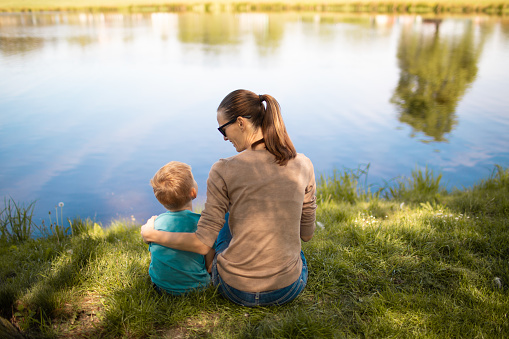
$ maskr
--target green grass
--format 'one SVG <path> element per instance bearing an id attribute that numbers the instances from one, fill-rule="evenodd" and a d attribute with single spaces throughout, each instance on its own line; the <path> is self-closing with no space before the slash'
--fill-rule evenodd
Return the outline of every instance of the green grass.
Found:
<path id="1" fill-rule="evenodd" d="M 138 338 L 155 337 L 266 338 L 389 338 L 499 338 L 509 333 L 509 217 L 509 170 L 496 166 L 492 175 L 471 188 L 449 192 L 440 188 L 439 176 L 427 170 L 415 170 L 410 178 L 394 182 L 391 191 L 386 183 L 383 190 L 373 190 L 365 185 L 367 170 L 337 172 L 332 178 L 323 179 L 318 193 L 317 228 L 314 239 L 302 245 L 309 264 L 310 273 L 308 285 L 300 297 L 288 305 L 273 307 L 247 308 L 235 305 L 218 296 L 213 287 L 184 297 L 160 296 L 152 290 L 148 274 L 149 254 L 139 235 L 139 226 L 118 222 L 104 228 L 90 221 L 81 221 L 80 231 L 57 241 L 55 236 L 18 242 L 3 242 L 0 248 L 0 313 L 31 337 L 71 337 Z"/>
<path id="2" fill-rule="evenodd" d="M 33 202 L 27 206 L 21 205 L 17 203 L 11 198 L 4 198 L 4 207 L 0 212 L 0 240 L 3 242 L 13 242 L 11 243 L 21 242 L 29 239 L 31 235 L 33 224 L 32 219 L 34 204 Z"/>
<path id="3" fill-rule="evenodd" d="M 62 0 L 0 0 L 0 11 L 30 11 L 53 10 L 90 10 L 97 11 L 116 10 L 137 12 L 180 11 L 190 10 L 205 11 L 215 11 L 219 10 L 230 11 L 270 11 L 293 10 L 346 12 L 378 12 L 391 13 L 396 12 L 403 13 L 407 12 L 414 13 L 465 13 L 482 12 L 490 14 L 507 14 L 509 10 L 509 0 L 449 0 L 441 1 L 425 0 L 417 2 L 409 0 L 375 1 L 365 0 L 336 0 L 314 1 L 286 0 L 281 1 L 267 0 L 244 1 L 240 0 L 193 1 L 189 0 Z"/>

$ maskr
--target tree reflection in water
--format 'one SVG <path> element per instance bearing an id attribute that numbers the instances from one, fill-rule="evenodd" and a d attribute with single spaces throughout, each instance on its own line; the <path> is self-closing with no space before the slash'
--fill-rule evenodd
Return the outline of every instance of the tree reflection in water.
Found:
<path id="1" fill-rule="evenodd" d="M 463 28 L 460 34 L 456 30 L 444 34 L 441 30 L 442 22 L 439 18 L 422 21 L 423 28 L 417 29 L 407 26 L 403 27 L 399 43 L 398 56 L 400 71 L 400 78 L 391 101 L 399 108 L 399 121 L 411 125 L 414 133 L 422 132 L 433 141 L 440 142 L 447 141 L 445 135 L 451 131 L 457 123 L 455 111 L 458 103 L 471 83 L 475 79 L 478 69 L 477 65 L 482 48 L 482 37 L 480 42 L 476 44 L 473 24 L 470 20 Z"/>

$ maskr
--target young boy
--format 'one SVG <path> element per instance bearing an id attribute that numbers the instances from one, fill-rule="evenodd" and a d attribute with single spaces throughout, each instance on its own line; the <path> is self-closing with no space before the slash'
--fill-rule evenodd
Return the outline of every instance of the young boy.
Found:
<path id="1" fill-rule="evenodd" d="M 155 229 L 170 232 L 195 232 L 200 215 L 192 211 L 192 200 L 196 198 L 198 187 L 191 171 L 191 167 L 184 163 L 173 161 L 160 168 L 150 182 L 157 200 L 169 211 L 158 216 L 155 222 Z M 174 295 L 180 295 L 190 291 L 207 287 L 211 280 L 207 270 L 211 265 L 215 253 L 213 249 L 205 256 L 195 253 L 173 249 L 150 242 L 149 249 L 151 256 L 151 262 L 149 268 L 149 274 L 157 291 L 163 290 Z"/>

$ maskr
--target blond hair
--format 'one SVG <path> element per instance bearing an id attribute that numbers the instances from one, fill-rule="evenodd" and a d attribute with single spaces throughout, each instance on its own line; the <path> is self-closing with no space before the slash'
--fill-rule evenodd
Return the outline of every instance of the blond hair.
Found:
<path id="1" fill-rule="evenodd" d="M 167 164 L 158 170 L 154 176 L 150 181 L 152 187 L 156 198 L 166 209 L 173 210 L 181 208 L 187 204 L 192 198 L 190 195 L 191 190 L 194 186 L 194 180 L 190 166 L 184 163 L 176 161 L 172 161 Z"/>

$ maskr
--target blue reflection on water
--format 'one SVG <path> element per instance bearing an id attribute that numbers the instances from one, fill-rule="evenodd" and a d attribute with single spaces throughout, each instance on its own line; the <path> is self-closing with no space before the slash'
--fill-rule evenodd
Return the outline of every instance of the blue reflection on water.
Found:
<path id="1" fill-rule="evenodd" d="M 0 157 L 0 196 L 11 196 L 17 201 L 36 201 L 36 219 L 48 221 L 48 214 L 60 200 L 65 202 L 64 217 L 80 215 L 105 223 L 114 218 L 136 218 L 139 222 L 162 210 L 153 195 L 148 181 L 160 167 L 173 159 L 190 163 L 199 186 L 197 205 L 203 205 L 208 171 L 217 159 L 234 155 L 236 150 L 218 134 L 215 110 L 223 97 L 232 90 L 242 88 L 273 95 L 279 100 L 288 130 L 298 150 L 312 159 L 317 176 L 330 174 L 334 169 L 351 168 L 370 164 L 369 182 L 379 184 L 401 175 L 408 175 L 417 166 L 428 166 L 444 173 L 444 182 L 450 187 L 469 186 L 490 174 L 494 164 L 509 165 L 508 109 L 509 100 L 505 92 L 509 84 L 507 23 L 488 17 L 445 19 L 441 27 L 441 35 L 462 35 L 473 25 L 476 39 L 484 39 L 475 79 L 459 99 L 455 111 L 458 124 L 446 136 L 447 142 L 429 142 L 429 136 L 398 120 L 397 108 L 390 101 L 399 82 L 398 50 L 402 32 L 411 28 L 426 37 L 434 32 L 417 17 L 367 16 L 348 18 L 339 15 L 273 14 L 176 14 L 163 13 L 142 15 L 98 14 L 4 14 L 0 15 Z"/>

